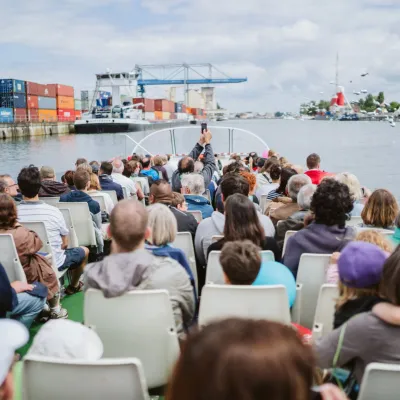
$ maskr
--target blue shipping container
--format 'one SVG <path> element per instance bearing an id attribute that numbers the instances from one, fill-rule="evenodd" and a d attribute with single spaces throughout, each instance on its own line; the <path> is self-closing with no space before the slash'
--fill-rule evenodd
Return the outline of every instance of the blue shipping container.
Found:
<path id="1" fill-rule="evenodd" d="M 0 108 L 0 123 L 10 123 L 14 122 L 14 113 L 12 108 Z"/>
<path id="2" fill-rule="evenodd" d="M 27 106 L 26 100 L 26 96 L 21 94 L 0 94 L 0 107 L 7 108 L 26 108 Z"/>
<path id="3" fill-rule="evenodd" d="M 0 79 L 0 93 L 18 93 L 25 94 L 26 89 L 25 88 L 25 81 L 20 80 L 6 79 Z"/>
<path id="4" fill-rule="evenodd" d="M 180 103 L 175 103 L 175 113 L 181 113 L 182 111 L 182 104 Z"/>
<path id="5" fill-rule="evenodd" d="M 40 97 L 39 95 L 38 99 L 39 109 L 54 110 L 56 110 L 57 107 L 55 98 L 45 97 Z"/>

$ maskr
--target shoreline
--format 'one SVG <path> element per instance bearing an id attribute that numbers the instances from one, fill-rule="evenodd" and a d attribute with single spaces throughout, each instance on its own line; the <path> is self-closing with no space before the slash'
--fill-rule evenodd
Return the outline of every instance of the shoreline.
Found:
<path id="1" fill-rule="evenodd" d="M 74 123 L 68 122 L 43 122 L 41 123 L 0 123 L 0 139 L 5 140 L 9 139 L 26 138 L 41 136 L 49 136 L 63 134 L 74 134 L 75 132 Z"/>

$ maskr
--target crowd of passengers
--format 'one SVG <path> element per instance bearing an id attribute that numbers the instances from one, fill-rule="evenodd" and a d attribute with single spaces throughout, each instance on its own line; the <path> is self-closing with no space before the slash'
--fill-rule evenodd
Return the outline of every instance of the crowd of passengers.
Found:
<path id="1" fill-rule="evenodd" d="M 305 168 L 291 164 L 271 149 L 263 158 L 252 152 L 244 159 L 234 154 L 224 167 L 212 148 L 212 135 L 209 131 L 202 134 L 189 155 L 177 160 L 169 156 L 132 155 L 126 159 L 117 158 L 102 162 L 77 159 L 74 170 L 67 170 L 58 182 L 53 166 L 23 167 L 15 181 L 9 174 L 0 175 L 0 234 L 11 234 L 28 283 L 9 280 L 5 270 L 0 263 L 0 317 L 17 320 L 29 329 L 34 321 L 45 323 L 34 340 L 30 353 L 63 358 L 85 358 L 83 349 L 90 341 L 97 350 L 89 356 L 98 360 L 102 355 L 102 344 L 97 335 L 83 326 L 67 321 L 68 312 L 61 304 L 62 298 L 92 288 L 101 290 L 106 298 L 113 298 L 135 289 L 165 289 L 169 292 L 177 331 L 182 345 L 182 352 L 168 389 L 167 399 L 263 399 L 263 393 L 271 393 L 271 399 L 312 399 L 310 389 L 316 378 L 316 369 L 328 369 L 332 367 L 340 340 L 341 350 L 335 365 L 350 369 L 357 383 L 361 383 L 365 368 L 371 362 L 400 363 L 400 249 L 400 221 L 398 203 L 387 189 L 368 190 L 352 173 L 331 173 L 323 171 L 318 154 L 308 155 Z M 196 330 L 196 312 L 205 280 L 208 257 L 212 251 L 221 251 L 220 260 L 226 285 L 285 285 L 291 308 L 296 301 L 296 279 L 301 255 L 305 253 L 332 254 L 330 264 L 326 271 L 326 283 L 338 284 L 339 291 L 334 318 L 334 330 L 312 344 L 307 329 L 294 324 L 290 328 L 273 322 L 232 319 Z M 93 221 L 97 245 L 93 248 L 68 246 L 69 230 L 60 209 L 43 201 L 47 197 L 59 197 L 61 202 L 87 202 Z M 191 232 L 197 264 L 198 290 L 186 254 L 173 245 L 178 232 Z M 44 244 L 37 234 L 23 225 L 34 220 L 44 222 L 54 258 L 40 251 Z M 10 399 L 10 365 L 0 362 L 0 399 Z M 336 387 L 322 386 L 322 397 L 326 399 L 346 398 Z M 82 331 L 70 352 L 65 350 L 69 345 L 65 329 Z M 60 271 L 70 271 L 69 285 L 63 288 L 52 264 Z M 259 250 L 272 250 L 275 261 L 263 261 Z M 0 338 L 5 328 L 16 329 L 9 320 L 0 320 Z M 93 199 L 94 195 L 104 197 L 105 210 Z M 200 211 L 203 220 L 199 223 L 190 211 Z M 359 226 L 349 226 L 348 221 L 360 217 Z M 285 242 L 285 236 L 287 231 L 298 231 Z M 58 333 L 59 341 L 49 341 L 49 337 Z M 109 191 L 114 191 L 118 202 L 114 203 Z M 11 341 L 5 352 L 14 352 Z M 260 350 L 256 353 L 249 352 L 255 345 Z"/>

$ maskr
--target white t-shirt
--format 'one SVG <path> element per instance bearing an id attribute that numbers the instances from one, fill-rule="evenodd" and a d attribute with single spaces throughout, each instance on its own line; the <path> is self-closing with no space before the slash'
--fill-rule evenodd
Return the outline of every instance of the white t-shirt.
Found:
<path id="1" fill-rule="evenodd" d="M 269 184 L 266 184 L 259 187 L 260 188 L 256 190 L 256 195 L 259 200 L 261 199 L 261 195 L 268 195 L 269 192 L 278 188 L 279 187 L 279 183 L 273 183 Z"/>
<path id="2" fill-rule="evenodd" d="M 64 264 L 65 258 L 65 251 L 61 248 L 62 244 L 62 240 L 61 236 L 67 236 L 69 233 L 65 221 L 61 212 L 58 208 L 52 206 L 40 201 L 34 202 L 27 202 L 23 201 L 17 206 L 18 214 L 18 219 L 22 224 L 25 222 L 35 222 L 37 221 L 44 222 L 49 238 L 55 260 L 58 268 Z"/>
<path id="3" fill-rule="evenodd" d="M 111 176 L 113 181 L 121 185 L 121 186 L 126 188 L 128 195 L 128 199 L 132 196 L 136 195 L 137 192 L 135 183 L 130 179 L 121 174 L 117 173 L 113 173 Z"/>

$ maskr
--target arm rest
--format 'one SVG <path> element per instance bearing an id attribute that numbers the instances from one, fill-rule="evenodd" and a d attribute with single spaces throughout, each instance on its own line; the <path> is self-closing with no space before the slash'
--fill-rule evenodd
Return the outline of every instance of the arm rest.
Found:
<path id="1" fill-rule="evenodd" d="M 299 324 L 300 324 L 301 307 L 302 299 L 302 291 L 303 285 L 301 284 L 297 284 L 296 287 L 296 299 L 291 311 L 292 322 Z"/>

